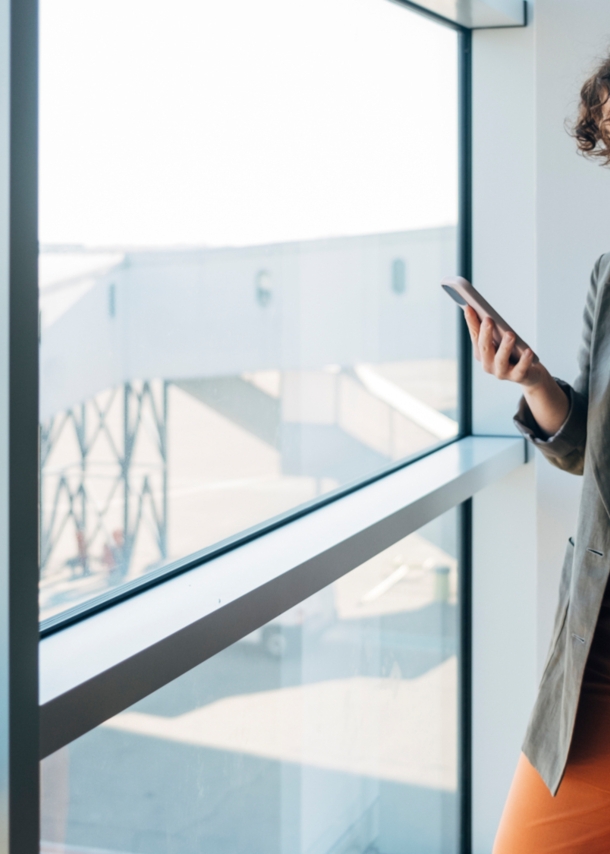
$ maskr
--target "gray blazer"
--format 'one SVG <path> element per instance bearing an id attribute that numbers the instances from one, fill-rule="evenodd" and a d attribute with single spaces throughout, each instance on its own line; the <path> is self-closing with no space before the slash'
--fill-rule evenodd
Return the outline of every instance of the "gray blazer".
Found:
<path id="1" fill-rule="evenodd" d="M 524 752 L 554 795 L 558 790 L 568 757 L 585 667 L 610 569 L 610 252 L 598 260 L 593 270 L 585 308 L 582 342 L 578 360 L 580 372 L 573 386 L 560 381 L 570 400 L 570 409 L 566 421 L 554 436 L 544 439 L 527 405 L 522 399 L 514 422 L 524 435 L 537 446 L 551 463 L 568 472 L 583 476 L 583 486 L 576 533 L 568 542 L 561 575 L 558 605 L 549 653 L 523 747 Z"/>

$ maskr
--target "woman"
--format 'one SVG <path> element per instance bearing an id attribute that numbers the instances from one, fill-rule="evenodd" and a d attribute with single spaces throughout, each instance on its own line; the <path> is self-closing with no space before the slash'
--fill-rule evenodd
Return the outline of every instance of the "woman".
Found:
<path id="1" fill-rule="evenodd" d="M 496 838 L 493 854 L 610 853 L 610 585 L 608 581 L 610 569 L 610 252 L 595 263 L 585 307 L 583 338 L 579 358 L 580 374 L 573 386 L 553 378 L 542 364 L 534 364 L 532 351 L 526 351 L 515 366 L 508 362 L 515 338 L 507 333 L 496 350 L 492 340 L 493 323 L 488 319 L 480 323 L 474 310 L 467 308 L 466 317 L 476 357 L 489 374 L 521 384 L 524 393 L 514 422 L 556 467 L 584 477 L 576 536 L 568 544 L 561 577 L 558 607 L 550 650 L 520 758 Z M 610 166 L 610 57 L 582 87 L 579 115 L 574 133 L 580 150 Z"/>

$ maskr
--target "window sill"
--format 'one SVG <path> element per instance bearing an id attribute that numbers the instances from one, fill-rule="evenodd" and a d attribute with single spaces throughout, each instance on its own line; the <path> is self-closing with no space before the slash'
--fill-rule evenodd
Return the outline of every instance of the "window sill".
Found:
<path id="1" fill-rule="evenodd" d="M 49 755 L 286 611 L 386 548 L 526 462 L 526 444 L 521 438 L 466 437 L 377 481 L 193 569 L 44 638 L 40 643 L 40 713 L 41 757 Z"/>

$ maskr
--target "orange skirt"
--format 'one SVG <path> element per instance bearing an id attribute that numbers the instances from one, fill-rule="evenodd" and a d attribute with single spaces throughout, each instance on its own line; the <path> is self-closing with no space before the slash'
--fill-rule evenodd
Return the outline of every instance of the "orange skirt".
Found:
<path id="1" fill-rule="evenodd" d="M 525 756 L 521 755 L 496 837 L 493 854 L 610 854 L 610 603 L 605 599 L 585 672 L 573 739 L 565 774 L 556 797 L 552 797 L 539 775 Z"/>

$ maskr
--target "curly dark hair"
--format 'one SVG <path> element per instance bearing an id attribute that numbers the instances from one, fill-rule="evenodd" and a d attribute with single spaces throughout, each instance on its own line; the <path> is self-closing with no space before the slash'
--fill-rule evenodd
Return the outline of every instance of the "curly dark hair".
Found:
<path id="1" fill-rule="evenodd" d="M 579 151 L 586 156 L 600 159 L 603 165 L 610 166 L 610 121 L 603 116 L 603 107 L 610 98 L 610 56 L 608 56 L 585 82 L 581 89 L 578 115 L 572 129 Z"/>

